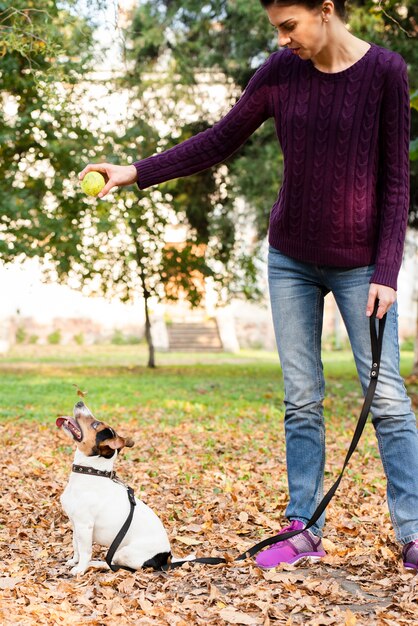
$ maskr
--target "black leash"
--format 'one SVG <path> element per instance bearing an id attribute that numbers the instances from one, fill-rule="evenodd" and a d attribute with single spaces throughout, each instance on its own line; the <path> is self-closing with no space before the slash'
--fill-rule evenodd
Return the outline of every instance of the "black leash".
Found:
<path id="1" fill-rule="evenodd" d="M 376 318 L 378 302 L 376 302 L 373 313 L 370 319 L 370 333 L 372 357 L 372 365 L 370 373 L 370 381 L 358 421 L 347 453 L 340 474 L 335 482 L 322 499 L 312 516 L 303 529 L 281 533 L 263 540 L 251 547 L 230 562 L 236 562 L 250 558 L 267 546 L 284 541 L 299 534 L 313 526 L 323 513 L 338 489 L 347 465 L 358 444 L 365 427 L 375 393 L 379 372 L 386 315 L 378 322 L 379 332 L 377 332 Z M 115 553 L 128 530 L 134 514 L 135 498 L 133 490 L 127 487 L 130 504 L 130 512 L 124 524 L 112 543 L 106 556 L 106 563 L 114 572 L 121 568 L 131 572 L 137 571 L 126 566 L 116 566 L 111 563 Z M 227 559 L 223 557 L 199 557 L 192 560 L 182 560 L 169 562 L 153 569 L 167 571 L 181 566 L 186 563 L 197 563 L 213 565 L 227 563 Z"/>
<path id="2" fill-rule="evenodd" d="M 128 516 L 125 521 L 122 527 L 113 541 L 106 555 L 105 560 L 110 569 L 115 572 L 120 569 L 124 569 L 131 572 L 135 572 L 136 570 L 127 566 L 117 566 L 112 563 L 114 555 L 126 534 L 131 524 L 133 517 L 136 504 L 134 492 L 131 487 L 124 485 L 127 489 L 127 492 L 130 505 L 130 510 Z"/>
<path id="3" fill-rule="evenodd" d="M 372 365 L 370 373 L 370 382 L 367 390 L 362 408 L 350 446 L 346 455 L 342 469 L 338 478 L 322 499 L 312 516 L 303 529 L 278 534 L 272 537 L 267 538 L 254 545 L 234 559 L 233 562 L 244 560 L 253 556 L 267 546 L 284 541 L 301 533 L 305 530 L 311 528 L 320 517 L 327 507 L 338 488 L 347 465 L 359 442 L 365 426 L 375 393 L 379 372 L 382 348 L 383 337 L 386 320 L 386 313 L 379 323 L 379 333 L 377 333 L 376 322 L 376 318 L 378 302 L 376 302 L 372 316 L 370 318 L 370 333 L 372 357 Z M 189 561 L 178 561 L 166 565 L 161 568 L 165 571 L 178 567 L 186 563 L 199 562 L 197 563 L 215 564 L 226 563 L 227 559 L 220 557 L 202 557 Z"/>

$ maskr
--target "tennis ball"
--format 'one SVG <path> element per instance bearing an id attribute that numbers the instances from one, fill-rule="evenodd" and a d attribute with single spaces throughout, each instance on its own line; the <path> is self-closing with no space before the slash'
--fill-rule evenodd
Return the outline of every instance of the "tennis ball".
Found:
<path id="1" fill-rule="evenodd" d="M 97 196 L 100 191 L 102 190 L 106 183 L 104 178 L 102 174 L 95 171 L 91 171 L 86 174 L 81 182 L 81 187 L 84 193 L 90 196 Z"/>

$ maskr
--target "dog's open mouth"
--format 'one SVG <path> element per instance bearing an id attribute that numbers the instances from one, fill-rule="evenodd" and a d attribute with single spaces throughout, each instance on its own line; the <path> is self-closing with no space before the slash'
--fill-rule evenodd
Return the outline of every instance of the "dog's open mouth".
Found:
<path id="1" fill-rule="evenodd" d="M 56 421 L 56 425 L 59 429 L 62 427 L 70 433 L 76 441 L 80 442 L 82 439 L 82 432 L 80 426 L 74 418 L 67 416 L 60 416 Z"/>

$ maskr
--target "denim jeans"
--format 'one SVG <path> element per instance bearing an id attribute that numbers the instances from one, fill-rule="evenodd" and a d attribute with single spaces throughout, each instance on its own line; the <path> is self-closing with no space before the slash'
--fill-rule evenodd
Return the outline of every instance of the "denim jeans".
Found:
<path id="1" fill-rule="evenodd" d="M 369 321 L 365 313 L 372 267 L 338 268 L 307 264 L 288 257 L 270 246 L 268 260 L 269 286 L 274 327 L 284 381 L 286 456 L 290 500 L 286 512 L 286 518 L 307 522 L 322 498 L 325 457 L 325 432 L 323 416 L 323 403 L 325 386 L 321 356 L 321 337 L 325 294 L 332 292 L 346 326 L 363 392 L 368 388 L 371 360 Z M 418 436 L 416 420 L 399 371 L 399 350 L 396 302 L 388 312 L 383 342 L 380 372 L 371 412 L 387 482 L 387 497 L 391 518 L 397 539 L 403 544 L 418 538 Z M 312 529 L 315 534 L 322 535 L 324 514 Z"/>

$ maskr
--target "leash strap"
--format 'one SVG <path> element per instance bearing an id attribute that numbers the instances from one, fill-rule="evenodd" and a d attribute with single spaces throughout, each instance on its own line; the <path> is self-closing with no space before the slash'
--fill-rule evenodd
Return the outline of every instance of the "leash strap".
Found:
<path id="1" fill-rule="evenodd" d="M 379 372 L 386 315 L 378 322 L 379 330 L 377 334 L 377 322 L 376 318 L 378 302 L 376 302 L 373 313 L 370 319 L 370 331 L 372 358 L 372 365 L 370 373 L 370 381 L 358 421 L 340 473 L 337 479 L 322 499 L 306 526 L 301 530 L 290 531 L 267 538 L 256 544 L 237 557 L 234 562 L 240 561 L 253 556 L 267 546 L 284 541 L 301 533 L 305 530 L 311 528 L 324 512 L 333 497 L 339 486 L 348 463 L 358 444 L 365 427 L 375 393 Z M 106 562 L 111 570 L 115 572 L 122 569 L 132 572 L 137 571 L 127 566 L 117 566 L 112 564 L 113 557 L 129 528 L 132 521 L 136 504 L 134 493 L 131 487 L 127 486 L 128 497 L 130 504 L 130 510 L 128 516 L 119 532 L 112 543 L 105 558 Z M 186 563 L 198 563 L 212 565 L 227 563 L 229 559 L 222 557 L 199 557 L 192 560 L 184 560 L 168 563 L 156 569 L 160 571 L 168 571 L 181 566 Z M 74 471 L 80 471 L 77 467 Z"/>
<path id="2" fill-rule="evenodd" d="M 301 533 L 305 530 L 311 528 L 320 517 L 327 507 L 338 488 L 347 465 L 359 442 L 365 426 L 375 393 L 379 372 L 382 348 L 384 330 L 386 321 L 386 313 L 381 320 L 378 320 L 379 332 L 377 334 L 377 322 L 376 318 L 378 302 L 376 301 L 373 313 L 370 319 L 370 333 L 372 357 L 372 365 L 370 373 L 370 381 L 358 421 L 348 450 L 340 474 L 335 482 L 325 495 L 321 501 L 310 519 L 302 530 L 289 531 L 284 533 L 280 533 L 272 537 L 265 539 L 251 547 L 246 551 L 238 556 L 234 561 L 240 561 L 253 556 L 267 546 L 284 541 Z M 227 559 L 220 557 L 202 557 L 189 561 L 178 561 L 162 566 L 161 569 L 165 571 L 179 567 L 185 563 L 196 563 L 217 564 L 226 563 Z"/>
<path id="3" fill-rule="evenodd" d="M 119 570 L 119 569 L 123 569 L 131 572 L 135 572 L 136 570 L 127 566 L 119 566 L 112 564 L 113 557 L 120 544 L 124 538 L 131 524 L 133 517 L 136 504 L 134 492 L 131 487 L 127 486 L 127 492 L 130 505 L 130 510 L 128 516 L 125 521 L 122 527 L 113 541 L 106 555 L 105 559 L 107 564 L 111 570 L 115 572 Z"/>

